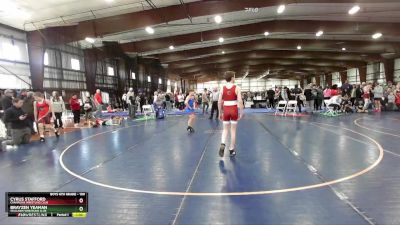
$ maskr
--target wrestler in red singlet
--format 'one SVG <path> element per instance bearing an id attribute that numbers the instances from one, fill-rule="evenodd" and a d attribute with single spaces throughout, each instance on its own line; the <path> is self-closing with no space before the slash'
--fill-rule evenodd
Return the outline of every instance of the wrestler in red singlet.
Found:
<path id="1" fill-rule="evenodd" d="M 238 107 L 237 102 L 236 85 L 233 85 L 229 90 L 225 85 L 223 88 L 222 98 L 223 104 L 223 121 L 227 121 L 227 122 L 231 121 L 235 121 L 235 123 L 238 119 Z"/>
<path id="2" fill-rule="evenodd" d="M 39 133 L 40 137 L 40 141 L 43 142 L 45 141 L 46 125 L 50 125 L 50 119 L 55 117 L 54 111 L 53 111 L 52 107 L 49 102 L 45 99 L 43 94 L 37 91 L 34 95 L 35 101 L 34 108 L 35 120 L 37 125 L 37 129 Z M 50 128 L 50 127 L 48 128 L 53 129 L 56 134 L 58 137 L 57 131 L 54 127 Z"/>
<path id="3" fill-rule="evenodd" d="M 37 114 L 38 121 L 37 121 L 38 123 L 49 124 L 50 122 L 50 115 L 49 113 L 50 107 L 47 101 L 45 100 L 41 101 L 43 102 L 36 102 L 36 106 L 38 115 Z"/>
<path id="4" fill-rule="evenodd" d="M 240 87 L 239 87 L 234 84 L 235 80 L 235 72 L 231 71 L 227 71 L 225 74 L 225 79 L 227 83 L 222 89 L 219 97 L 218 106 L 220 113 L 221 111 L 220 119 L 223 120 L 223 130 L 221 138 L 221 145 L 219 151 L 219 156 L 223 158 L 225 148 L 226 140 L 229 132 L 231 137 L 229 149 L 230 156 L 235 156 L 236 154 L 235 148 L 236 140 L 236 136 L 237 122 L 243 115 L 243 104 Z M 240 113 L 238 109 L 238 108 L 240 108 Z"/>

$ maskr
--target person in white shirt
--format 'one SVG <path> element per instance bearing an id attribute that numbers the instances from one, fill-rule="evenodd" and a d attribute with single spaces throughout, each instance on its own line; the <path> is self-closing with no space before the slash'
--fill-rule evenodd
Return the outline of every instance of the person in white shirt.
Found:
<path id="1" fill-rule="evenodd" d="M 57 91 L 53 91 L 51 101 L 51 105 L 55 115 L 54 122 L 55 133 L 58 138 L 59 134 L 59 129 L 63 129 L 62 114 L 65 110 L 65 104 L 62 98 Z"/>
<path id="2" fill-rule="evenodd" d="M 128 107 L 127 100 L 127 95 L 125 92 L 122 97 L 122 106 L 123 110 L 129 109 L 128 108 L 127 105 Z"/>
<path id="3" fill-rule="evenodd" d="M 329 100 L 328 106 L 333 107 L 334 107 L 334 110 L 338 110 L 340 109 L 340 105 L 342 101 L 342 99 L 340 98 L 342 98 L 340 93 L 339 93 L 336 95 L 331 97 Z"/>
<path id="4" fill-rule="evenodd" d="M 126 95 L 126 102 L 128 105 L 129 117 L 133 119 L 134 117 L 135 119 L 135 114 L 136 110 L 135 105 L 136 107 L 135 100 L 134 92 L 133 88 L 130 88 Z"/>
<path id="5" fill-rule="evenodd" d="M 184 106 L 184 95 L 181 93 L 179 93 L 178 96 L 178 104 L 179 102 L 178 106 L 179 110 L 182 110 Z"/>
<path id="6" fill-rule="evenodd" d="M 381 112 L 381 99 L 382 101 L 384 91 L 382 86 L 377 82 L 376 81 L 376 86 L 373 88 L 372 93 L 374 94 L 374 98 L 375 112 Z"/>
<path id="7" fill-rule="evenodd" d="M 280 92 L 282 100 L 287 101 L 289 101 L 288 92 L 287 91 L 287 87 L 285 87 L 281 90 L 281 94 Z"/>
<path id="8" fill-rule="evenodd" d="M 388 94 L 387 98 L 388 98 L 387 110 L 392 111 L 394 110 L 395 100 L 395 94 L 393 93 L 391 88 L 388 88 L 387 90 Z"/>
<path id="9" fill-rule="evenodd" d="M 153 103 L 154 105 L 157 101 L 158 96 L 158 92 L 156 90 L 154 93 L 153 99 Z"/>
<path id="10" fill-rule="evenodd" d="M 214 111 L 216 111 L 216 115 L 215 119 L 218 119 L 219 117 L 218 102 L 219 96 L 219 92 L 217 87 L 214 87 L 213 90 L 211 98 L 212 99 L 212 103 L 211 114 L 209 118 L 209 119 L 213 119 Z"/>
<path id="11" fill-rule="evenodd" d="M 203 110 L 203 114 L 206 113 L 208 113 L 209 104 L 209 100 L 208 91 L 207 89 L 204 89 L 204 92 L 202 94 L 202 102 L 203 108 L 202 106 Z"/>

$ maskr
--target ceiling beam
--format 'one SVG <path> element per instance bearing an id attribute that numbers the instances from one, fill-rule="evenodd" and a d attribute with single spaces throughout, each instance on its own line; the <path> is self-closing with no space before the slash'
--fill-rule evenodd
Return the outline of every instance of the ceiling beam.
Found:
<path id="1" fill-rule="evenodd" d="M 210 55 L 198 58 L 186 58 L 178 54 L 163 55 L 160 58 L 163 63 L 174 64 L 181 64 L 185 63 L 202 64 L 210 62 L 226 62 L 230 60 L 239 59 L 255 59 L 278 58 L 301 59 L 327 59 L 332 60 L 345 61 L 372 62 L 381 60 L 383 58 L 378 54 L 364 54 L 348 52 L 323 52 L 309 51 L 287 50 L 246 50 L 244 51 L 231 52 L 223 54 Z"/>
<path id="2" fill-rule="evenodd" d="M 280 71 L 278 72 L 270 75 L 266 77 L 264 77 L 264 79 L 273 78 L 278 79 L 276 78 L 285 79 L 293 79 L 298 80 L 303 79 L 306 77 L 310 76 L 310 74 L 301 74 L 290 72 Z M 202 73 L 195 76 L 195 79 L 199 82 L 203 82 L 212 81 L 218 79 L 223 79 L 223 73 L 219 72 L 217 73 L 213 71 L 206 71 Z M 248 76 L 248 78 L 256 78 L 259 76 Z M 260 72 L 258 75 L 266 71 L 258 71 Z M 237 77 L 236 79 L 241 79 L 241 77 Z"/>
<path id="3" fill-rule="evenodd" d="M 226 53 L 241 51 L 264 50 L 272 50 L 307 52 L 333 52 L 343 54 L 342 47 L 346 47 L 346 53 L 359 54 L 361 58 L 365 56 L 362 55 L 373 54 L 376 56 L 381 53 L 400 53 L 400 42 L 384 42 L 380 40 L 370 41 L 348 41 L 326 40 L 315 40 L 293 39 L 263 39 L 259 40 L 254 40 L 213 46 L 209 47 L 178 51 L 170 53 L 156 54 L 154 56 L 159 58 L 163 62 L 183 60 L 190 58 L 199 57 L 206 55 L 220 55 L 223 51 Z M 296 50 L 297 45 L 301 45 L 303 50 Z M 130 52 L 126 48 L 122 47 L 125 52 Z"/>
<path id="4" fill-rule="evenodd" d="M 52 45 L 61 44 L 82 40 L 86 37 L 100 37 L 111 34 L 157 25 L 187 18 L 188 13 L 192 17 L 196 17 L 219 14 L 245 10 L 245 8 L 257 8 L 277 6 L 282 4 L 282 0 L 220 0 L 216 1 L 200 1 L 187 3 L 183 5 L 181 4 L 135 12 L 95 19 L 78 22 L 78 25 L 53 27 L 45 28 L 38 31 L 30 31 L 33 32 L 39 32 L 46 37 L 46 44 Z M 284 4 L 315 3 L 354 3 L 354 0 L 285 0 Z M 375 3 L 377 0 L 358 0 L 359 3 Z M 50 35 L 56 33 L 62 36 L 61 38 Z M 385 2 L 392 2 L 389 0 L 385 0 Z"/>
<path id="5" fill-rule="evenodd" d="M 183 69 L 189 67 L 195 66 L 199 66 L 213 64 L 230 64 L 239 63 L 243 64 L 245 63 L 249 65 L 259 62 L 277 63 L 286 64 L 284 65 L 293 64 L 310 64 L 324 66 L 335 66 L 350 67 L 352 68 L 361 66 L 365 64 L 365 62 L 352 60 L 347 61 L 330 59 L 321 59 L 316 57 L 311 59 L 309 58 L 287 58 L 281 57 L 283 58 L 273 57 L 268 58 L 258 57 L 257 58 L 251 57 L 246 57 L 238 55 L 233 55 L 235 56 L 225 58 L 221 56 L 218 58 L 213 58 L 208 60 L 194 61 L 196 60 L 190 61 L 186 61 L 170 63 L 168 67 L 172 69 Z"/>
<path id="6" fill-rule="evenodd" d="M 193 17 L 197 17 L 230 12 L 245 10 L 246 7 L 259 8 L 264 7 L 275 6 L 281 4 L 281 0 L 271 0 L 267 1 L 263 0 L 220 0 L 218 1 L 200 1 L 164 7 L 112 16 L 79 22 L 75 25 L 67 27 L 51 27 L 40 30 L 41 33 L 46 35 L 46 40 L 48 44 L 62 44 L 68 42 L 60 42 L 62 41 L 66 41 L 70 42 L 82 40 L 86 37 L 102 37 L 102 36 L 145 27 L 166 23 L 177 20 L 185 19 L 189 13 Z M 320 0 L 285 0 L 287 4 L 303 2 L 312 2 L 316 3 L 322 1 Z M 55 29 L 64 36 L 62 39 L 56 39 L 52 36 L 46 34 L 50 33 L 54 33 Z M 328 0 L 321 0 L 328 3 Z M 344 2 L 352 2 L 348 0 Z M 335 2 L 339 0 L 332 0 Z"/>
<path id="7" fill-rule="evenodd" d="M 305 33 L 309 33 L 313 35 L 319 30 L 323 30 L 325 35 L 366 35 L 370 36 L 378 31 L 382 33 L 386 36 L 400 36 L 400 30 L 396 29 L 396 25 L 392 23 L 341 21 L 326 21 L 304 20 L 277 20 L 273 21 L 268 21 L 224 28 L 206 31 L 180 35 L 166 37 L 121 44 L 128 52 L 139 52 L 137 53 L 152 51 L 162 49 L 166 49 L 171 45 L 178 47 L 184 45 L 206 41 L 218 40 L 222 35 L 225 39 L 245 36 L 258 35 L 262 38 L 264 37 L 264 32 L 267 31 L 272 35 L 276 32 Z"/>
<path id="8" fill-rule="evenodd" d="M 311 73 L 324 72 L 328 72 L 341 71 L 346 70 L 346 67 L 330 66 L 322 66 L 312 65 L 298 64 L 286 65 L 270 63 L 266 64 L 261 62 L 259 64 L 249 65 L 242 65 L 238 64 L 232 65 L 214 65 L 200 66 L 182 69 L 168 69 L 167 72 L 173 74 L 178 74 L 182 76 L 190 75 L 194 75 L 199 73 L 203 71 L 207 71 L 224 72 L 228 70 L 232 70 L 242 72 L 244 72 L 248 70 L 252 71 L 253 70 L 263 70 L 265 71 L 269 69 L 272 70 L 287 70 L 289 69 L 295 71 L 308 71 Z"/>

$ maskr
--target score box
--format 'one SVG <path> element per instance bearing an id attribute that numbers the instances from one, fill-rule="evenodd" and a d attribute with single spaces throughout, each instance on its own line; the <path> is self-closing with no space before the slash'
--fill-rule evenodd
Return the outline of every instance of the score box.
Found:
<path id="1" fill-rule="evenodd" d="M 6 192 L 5 200 L 6 204 L 5 210 L 9 217 L 68 217 L 85 218 L 88 211 L 88 192 Z"/>

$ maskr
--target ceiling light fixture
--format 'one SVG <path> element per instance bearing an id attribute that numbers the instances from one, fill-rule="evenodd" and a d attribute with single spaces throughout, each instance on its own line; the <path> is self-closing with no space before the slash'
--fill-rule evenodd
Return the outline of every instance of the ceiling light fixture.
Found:
<path id="1" fill-rule="evenodd" d="M 317 32 L 316 35 L 318 37 L 322 36 L 324 32 L 321 30 Z"/>
<path id="2" fill-rule="evenodd" d="M 361 8 L 357 5 L 353 6 L 348 12 L 348 14 L 353 15 L 357 13 L 360 9 Z"/>
<path id="3" fill-rule="evenodd" d="M 92 44 L 95 42 L 95 39 L 90 37 L 86 37 L 85 40 L 86 41 Z"/>
<path id="4" fill-rule="evenodd" d="M 224 38 L 222 37 L 221 37 L 217 40 L 221 43 L 225 42 L 224 41 Z"/>
<path id="5" fill-rule="evenodd" d="M 372 35 L 373 40 L 374 39 L 377 39 L 381 37 L 382 37 L 382 33 L 376 33 Z"/>
<path id="6" fill-rule="evenodd" d="M 255 80 L 259 80 L 267 76 L 267 74 L 268 76 L 270 72 L 269 68 L 267 71 L 258 78 Z"/>
<path id="7" fill-rule="evenodd" d="M 343 46 L 342 51 L 346 51 L 346 48 L 344 47 Z"/>
<path id="8" fill-rule="evenodd" d="M 148 26 L 148 27 L 145 28 L 146 32 L 150 34 L 154 34 L 154 32 L 155 32 L 153 28 Z"/>
<path id="9" fill-rule="evenodd" d="M 284 12 L 285 10 L 285 5 L 280 5 L 277 10 L 277 13 L 280 14 Z"/>
<path id="10" fill-rule="evenodd" d="M 297 48 L 299 50 L 303 49 L 302 48 L 301 45 L 298 45 Z"/>
<path id="11" fill-rule="evenodd" d="M 173 50 L 174 48 L 174 46 L 172 45 L 168 47 L 170 48 L 168 49 Z"/>
<path id="12" fill-rule="evenodd" d="M 219 15 L 218 15 L 214 17 L 214 21 L 218 24 L 220 24 L 222 21 L 222 17 Z"/>
<path id="13" fill-rule="evenodd" d="M 225 54 L 225 51 L 220 52 L 223 54 Z"/>
<path id="14" fill-rule="evenodd" d="M 263 33 L 265 34 L 263 35 L 268 36 L 269 34 L 269 32 L 267 31 Z"/>
<path id="15" fill-rule="evenodd" d="M 246 78 L 249 74 L 249 70 L 247 70 L 245 74 L 242 78 L 242 80 Z"/>

